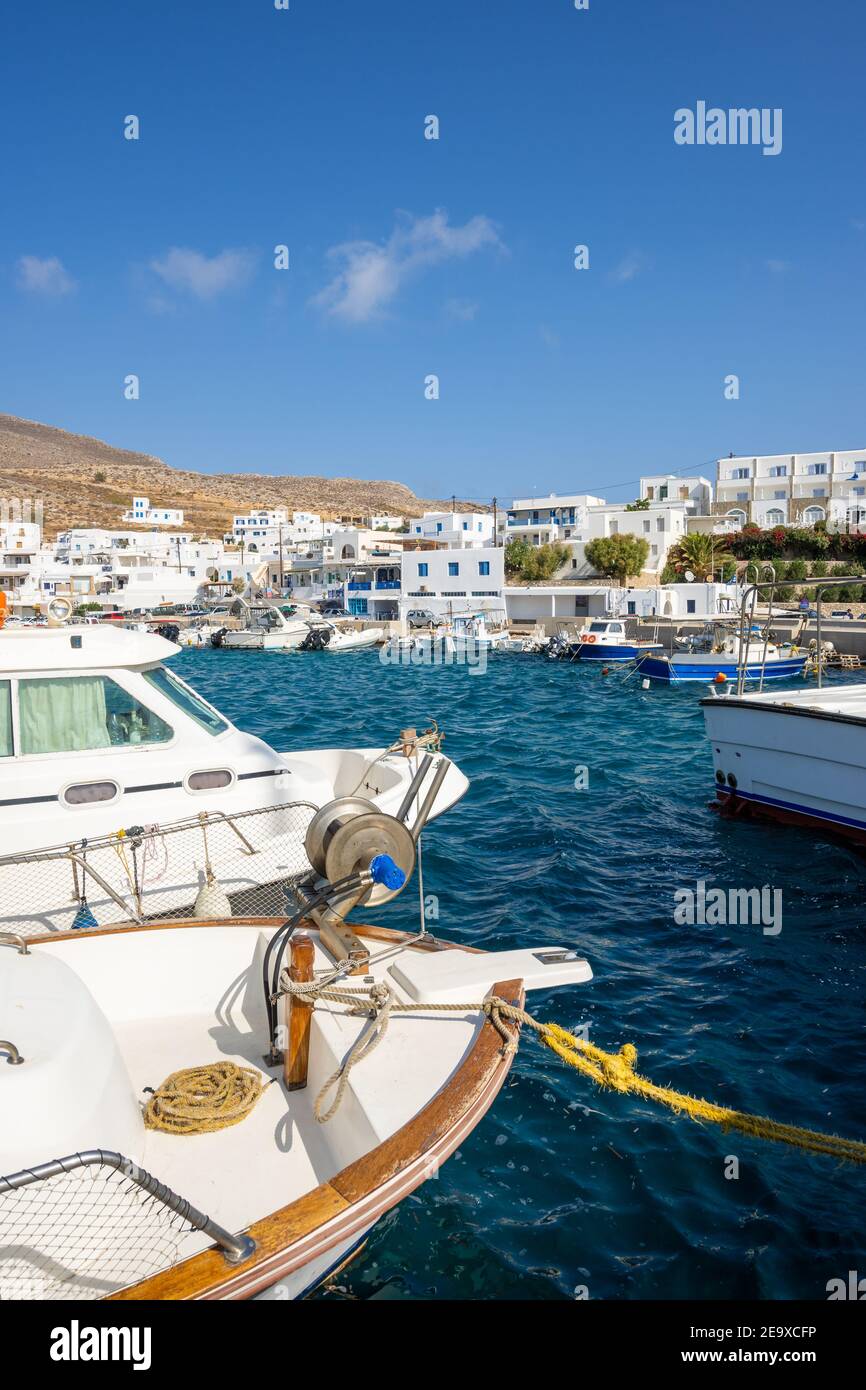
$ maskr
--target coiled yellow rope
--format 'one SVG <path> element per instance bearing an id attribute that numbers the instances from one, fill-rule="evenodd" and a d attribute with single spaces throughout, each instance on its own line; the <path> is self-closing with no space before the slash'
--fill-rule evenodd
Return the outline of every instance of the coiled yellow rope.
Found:
<path id="1" fill-rule="evenodd" d="M 229 1060 L 177 1071 L 169 1076 L 151 1095 L 144 1109 L 144 1121 L 147 1128 L 175 1134 L 194 1134 L 210 1132 L 237 1124 L 249 1114 L 260 1098 L 265 1088 L 261 1074 L 250 1068 L 239 1066 Z"/>

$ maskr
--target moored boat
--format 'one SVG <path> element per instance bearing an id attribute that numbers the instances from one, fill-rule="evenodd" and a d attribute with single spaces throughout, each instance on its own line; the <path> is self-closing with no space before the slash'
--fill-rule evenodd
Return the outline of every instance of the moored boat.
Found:
<path id="1" fill-rule="evenodd" d="M 751 631 L 745 636 L 724 624 L 712 623 L 701 633 L 685 639 L 679 650 L 672 652 L 652 652 L 639 655 L 635 664 L 641 675 L 655 681 L 670 684 L 736 680 L 742 672 L 745 680 L 781 680 L 803 675 L 810 653 L 794 642 L 779 644 L 766 633 Z"/>
<path id="2" fill-rule="evenodd" d="M 425 756 L 432 776 L 442 761 L 435 737 L 400 735 L 387 747 L 281 752 L 235 726 L 165 664 L 179 649 L 159 635 L 97 626 L 16 629 L 0 631 L 0 765 L 7 774 L 0 795 L 0 929 L 33 932 L 192 912 L 199 893 L 216 878 L 229 900 L 290 880 L 309 865 L 288 860 L 285 837 L 304 825 L 317 808 L 339 796 L 360 792 L 382 811 L 396 814 Z M 469 783 L 451 762 L 431 810 L 435 817 L 460 799 Z"/>
<path id="3" fill-rule="evenodd" d="M 716 796 L 724 813 L 732 816 L 768 820 L 830 831 L 866 844 L 866 683 L 817 689 L 720 696 L 712 695 L 702 701 L 707 735 L 712 745 Z"/>
<path id="4" fill-rule="evenodd" d="M 574 952 L 543 946 L 489 953 L 345 921 L 348 909 L 388 901 L 412 878 L 415 840 L 400 821 L 346 801 L 328 809 L 307 831 L 307 853 L 315 868 L 294 919 L 189 921 L 0 943 L 0 996 L 11 1034 L 0 1047 L 14 1065 L 0 1067 L 0 1278 L 6 1299 L 188 1299 L 299 1298 L 352 1253 L 383 1214 L 433 1175 L 482 1118 L 507 1078 L 517 1028 L 496 1002 L 520 1008 L 526 990 L 587 982 L 593 972 Z"/>
<path id="5" fill-rule="evenodd" d="M 607 663 L 619 663 L 632 661 L 641 656 L 664 652 L 663 644 L 659 642 L 633 639 L 628 636 L 624 622 L 620 620 L 593 620 L 578 632 L 576 640 L 572 647 L 572 654 L 575 659 L 586 660 L 600 660 Z"/>

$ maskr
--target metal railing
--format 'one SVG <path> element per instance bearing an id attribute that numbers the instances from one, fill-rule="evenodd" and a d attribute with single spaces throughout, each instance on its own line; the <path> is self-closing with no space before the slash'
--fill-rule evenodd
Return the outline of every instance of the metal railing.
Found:
<path id="1" fill-rule="evenodd" d="M 24 937 L 59 931 L 144 923 L 195 916 L 201 919 L 283 915 L 287 890 L 310 869 L 304 845 L 306 830 L 316 808 L 309 802 L 287 802 L 234 814 L 211 812 L 160 825 L 135 826 L 91 838 L 0 857 L 0 935 L 11 933 Z"/>
<path id="2" fill-rule="evenodd" d="M 852 584 L 863 586 L 863 576 L 840 576 L 779 581 L 776 577 L 774 567 L 767 561 L 758 572 L 762 574 L 770 570 L 772 579 L 757 582 L 744 590 L 741 603 L 740 616 L 737 682 L 737 696 L 741 696 L 748 676 L 749 660 L 749 636 L 757 614 L 758 594 L 769 591 L 768 612 L 764 621 L 762 654 L 758 693 L 762 691 L 763 687 L 775 592 L 781 583 L 788 587 L 800 588 L 805 587 L 816 591 L 815 605 L 816 629 L 816 672 L 818 689 L 822 687 L 823 671 L 825 660 L 822 637 L 821 593 L 826 589 Z M 809 613 L 802 614 L 801 632 L 805 626 Z M 747 607 L 750 609 L 748 625 L 746 619 Z"/>

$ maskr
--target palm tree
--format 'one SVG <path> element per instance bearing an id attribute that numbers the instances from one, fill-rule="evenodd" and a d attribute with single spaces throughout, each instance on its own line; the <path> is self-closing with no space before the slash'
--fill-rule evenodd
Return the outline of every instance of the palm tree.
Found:
<path id="1" fill-rule="evenodd" d="M 735 563 L 735 558 L 725 544 L 723 538 L 704 533 L 695 533 L 685 536 L 669 550 L 668 561 L 680 575 L 687 570 L 692 572 L 697 580 L 703 582 L 712 579 L 714 574 L 719 573 L 728 565 Z"/>

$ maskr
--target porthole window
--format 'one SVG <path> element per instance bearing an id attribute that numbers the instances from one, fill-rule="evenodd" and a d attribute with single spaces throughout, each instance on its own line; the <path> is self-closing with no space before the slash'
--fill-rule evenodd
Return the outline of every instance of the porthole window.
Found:
<path id="1" fill-rule="evenodd" d="M 66 788 L 62 795 L 62 799 L 67 805 L 78 806 L 113 800 L 119 793 L 119 786 L 114 781 L 100 781 L 74 784 Z"/>
<path id="2" fill-rule="evenodd" d="M 232 772 L 226 769 L 216 769 L 190 773 L 187 779 L 187 788 L 192 791 L 201 791 L 219 789 L 229 786 L 234 780 Z"/>

